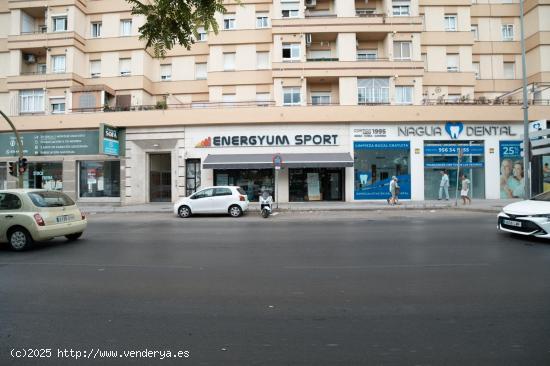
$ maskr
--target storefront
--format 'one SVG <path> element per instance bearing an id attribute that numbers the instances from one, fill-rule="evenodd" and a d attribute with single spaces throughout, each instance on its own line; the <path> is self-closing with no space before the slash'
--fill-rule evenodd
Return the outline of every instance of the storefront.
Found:
<path id="1" fill-rule="evenodd" d="M 429 200 L 438 199 L 442 170 L 449 174 L 450 182 L 449 194 L 453 200 L 457 195 L 457 176 L 465 174 L 471 182 L 471 198 L 476 199 L 492 199 L 520 197 L 523 185 L 523 166 L 520 156 L 519 140 L 522 132 L 522 123 L 484 124 L 452 122 L 430 124 L 410 125 L 404 124 L 352 125 L 350 131 L 353 142 L 354 160 L 354 200 L 386 199 L 389 195 L 389 181 L 394 175 L 398 178 L 401 189 L 400 199 Z"/>
<path id="2" fill-rule="evenodd" d="M 122 182 L 120 177 L 121 167 L 121 159 L 117 156 L 108 156 L 101 152 L 101 141 L 99 128 L 94 130 L 65 130 L 42 132 L 22 132 L 21 137 L 25 156 L 28 160 L 27 170 L 23 174 L 23 188 L 32 188 L 58 190 L 62 191 L 78 201 L 120 203 Z M 17 178 L 7 174 L 6 169 L 7 162 L 17 162 L 17 154 L 15 136 L 11 133 L 0 133 L 0 144 L 3 148 L 0 154 L 0 184 L 0 188 L 16 188 Z"/>

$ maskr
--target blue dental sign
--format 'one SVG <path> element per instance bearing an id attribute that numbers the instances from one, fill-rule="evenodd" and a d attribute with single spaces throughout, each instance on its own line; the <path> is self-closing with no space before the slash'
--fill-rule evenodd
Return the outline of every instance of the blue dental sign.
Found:
<path id="1" fill-rule="evenodd" d="M 521 159 L 521 150 L 522 152 L 521 145 L 522 141 L 501 141 L 500 144 L 500 158 L 519 159 Z"/>
<path id="2" fill-rule="evenodd" d="M 480 156 L 484 154 L 484 147 L 481 145 L 425 145 L 424 150 L 424 156 L 454 156 L 458 155 L 458 148 L 463 149 L 463 155 L 478 155 Z"/>
<path id="3" fill-rule="evenodd" d="M 431 162 L 425 163 L 425 167 L 427 168 L 446 169 L 455 169 L 458 167 L 458 163 L 455 161 L 453 162 Z M 482 162 L 461 162 L 460 165 L 461 168 L 482 168 L 484 167 L 484 163 Z"/>

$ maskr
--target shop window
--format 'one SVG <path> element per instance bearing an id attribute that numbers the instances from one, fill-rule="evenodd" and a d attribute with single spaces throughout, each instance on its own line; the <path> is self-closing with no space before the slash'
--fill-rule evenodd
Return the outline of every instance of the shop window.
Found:
<path id="1" fill-rule="evenodd" d="M 306 168 L 302 169 L 289 169 L 289 200 L 292 202 L 317 201 L 342 201 L 344 196 L 343 193 L 344 171 L 342 168 Z"/>
<path id="2" fill-rule="evenodd" d="M 0 190 L 3 190 L 7 188 L 7 167 L 5 163 L 0 163 Z"/>
<path id="3" fill-rule="evenodd" d="M 24 188 L 44 189 L 55 190 L 63 190 L 62 177 L 63 170 L 61 162 L 30 162 L 27 169 L 23 176 L 24 184 Z"/>
<path id="4" fill-rule="evenodd" d="M 424 162 L 425 166 L 424 175 L 424 194 L 426 200 L 439 199 L 439 191 L 442 174 L 441 171 L 447 171 L 450 181 L 449 193 L 452 199 L 455 197 L 457 188 L 457 176 L 460 174 L 466 174 L 471 183 L 470 197 L 476 199 L 485 199 L 484 146 L 483 141 L 426 141 L 424 145 Z M 458 148 L 463 149 L 463 155 L 459 165 L 458 158 Z M 461 133 L 458 129 L 456 137 Z"/>
<path id="5" fill-rule="evenodd" d="M 354 168 L 355 176 L 354 185 L 355 189 L 354 196 L 356 200 L 381 199 L 386 199 L 390 196 L 389 189 L 389 185 L 393 176 L 397 177 L 400 190 L 399 197 L 405 199 L 411 199 L 410 151 L 410 144 L 408 141 L 382 142 L 358 142 L 354 142 Z"/>
<path id="6" fill-rule="evenodd" d="M 192 194 L 197 191 L 201 184 L 201 159 L 186 159 L 185 163 L 186 165 L 186 196 L 190 196 Z"/>
<path id="7" fill-rule="evenodd" d="M 79 196 L 83 198 L 86 197 L 120 197 L 120 161 L 80 161 L 80 167 Z"/>
<path id="8" fill-rule="evenodd" d="M 221 186 L 239 186 L 245 191 L 250 201 L 257 202 L 261 193 L 265 190 L 269 192 L 275 199 L 274 188 L 274 178 L 273 169 L 239 169 L 217 170 L 214 170 L 214 185 Z"/>
<path id="9" fill-rule="evenodd" d="M 521 147 L 522 141 L 500 141 L 499 145 L 500 151 L 500 198 L 502 199 L 525 198 L 525 190 L 524 175 L 522 151 Z M 546 181 L 550 175 L 550 170 L 547 161 L 543 171 L 544 183 L 545 187 L 547 185 Z M 545 158 L 548 158 L 543 156 L 543 163 Z"/>

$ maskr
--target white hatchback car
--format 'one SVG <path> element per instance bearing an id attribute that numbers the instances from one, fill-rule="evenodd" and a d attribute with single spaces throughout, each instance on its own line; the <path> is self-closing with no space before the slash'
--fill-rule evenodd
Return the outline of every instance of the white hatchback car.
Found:
<path id="1" fill-rule="evenodd" d="M 8 242 L 13 250 L 21 251 L 30 248 L 34 241 L 39 241 L 51 239 L 55 237 L 64 236 L 71 241 L 79 238 L 87 226 L 87 220 L 71 198 L 61 192 L 35 189 L 0 190 L 0 242 Z"/>
<path id="2" fill-rule="evenodd" d="M 498 228 L 503 231 L 517 234 L 534 236 L 544 238 L 550 238 L 550 192 L 545 192 L 530 199 L 510 204 L 504 207 L 502 211 L 498 216 Z"/>
<path id="3" fill-rule="evenodd" d="M 174 204 L 174 213 L 182 218 L 186 218 L 194 214 L 201 214 L 206 213 L 210 214 L 217 213 L 227 213 L 233 217 L 238 217 L 248 210 L 249 201 L 245 191 L 242 188 L 234 186 L 215 186 L 202 189 L 188 197 L 182 198 Z"/>

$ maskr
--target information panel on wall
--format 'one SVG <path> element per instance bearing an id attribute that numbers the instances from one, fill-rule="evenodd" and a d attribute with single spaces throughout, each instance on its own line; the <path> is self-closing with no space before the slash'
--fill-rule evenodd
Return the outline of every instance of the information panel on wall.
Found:
<path id="1" fill-rule="evenodd" d="M 20 133 L 24 151 L 24 155 L 29 156 L 75 155 L 91 155 L 98 154 L 99 138 L 98 130 L 67 130 L 63 131 L 41 132 L 26 132 Z M 18 152 L 16 139 L 14 133 L 0 133 L 0 156 L 16 156 Z"/>
<path id="2" fill-rule="evenodd" d="M 399 197 L 405 199 L 411 199 L 411 180 L 409 164 L 410 158 L 410 145 L 409 141 L 384 141 L 374 142 L 371 141 L 367 142 L 354 142 L 355 170 L 355 187 L 354 196 L 356 200 L 381 199 L 386 199 L 390 196 L 389 187 L 391 180 L 393 176 L 397 177 L 400 191 Z"/>
<path id="3" fill-rule="evenodd" d="M 524 198 L 524 178 L 523 159 L 521 155 L 521 141 L 500 141 L 499 147 L 500 163 L 500 196 L 502 199 L 519 198 Z"/>

